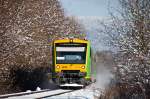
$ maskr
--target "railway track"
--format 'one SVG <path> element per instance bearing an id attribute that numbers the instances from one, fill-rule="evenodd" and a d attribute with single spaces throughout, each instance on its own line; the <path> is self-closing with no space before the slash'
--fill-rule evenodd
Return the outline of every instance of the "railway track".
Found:
<path id="1" fill-rule="evenodd" d="M 79 92 L 84 92 L 84 90 L 89 89 L 92 87 L 91 84 L 89 85 L 85 87 L 75 87 L 71 88 L 69 85 L 69 87 L 65 87 L 65 89 L 60 89 L 52 90 L 48 89 L 39 91 L 34 91 L 24 92 L 16 93 L 12 94 L 0 95 L 0 99 L 55 99 L 56 97 L 63 96 L 67 95 L 68 97 L 68 94 L 70 98 L 70 96 L 71 95 L 71 96 L 71 97 L 75 97 L 74 96 L 72 96 L 71 94 L 75 92 L 77 95 L 78 96 L 75 96 L 77 99 L 79 99 L 76 97 L 83 97 L 80 99 L 84 99 L 86 98 L 82 98 L 85 96 L 81 94 L 80 96 Z M 62 98 L 65 99 L 67 98 Z"/>
<path id="2" fill-rule="evenodd" d="M 26 92 L 16 93 L 12 94 L 0 95 L 0 99 L 38 99 L 50 97 L 59 95 L 71 92 L 76 91 L 74 90 L 68 90 L 58 89 L 56 90 L 46 90 L 36 91 Z"/>

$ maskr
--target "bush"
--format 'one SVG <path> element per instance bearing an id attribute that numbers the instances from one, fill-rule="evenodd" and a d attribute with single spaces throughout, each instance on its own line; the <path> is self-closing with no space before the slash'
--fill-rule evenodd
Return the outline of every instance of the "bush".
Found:
<path id="1" fill-rule="evenodd" d="M 22 67 L 17 68 L 19 67 L 11 69 L 10 77 L 12 84 L 11 84 L 13 89 L 19 88 L 21 91 L 32 90 L 36 90 L 37 87 L 42 87 L 42 83 L 48 81 L 48 78 L 46 74 L 49 72 L 50 68 L 48 67 L 39 67 L 31 69 L 26 68 Z"/>

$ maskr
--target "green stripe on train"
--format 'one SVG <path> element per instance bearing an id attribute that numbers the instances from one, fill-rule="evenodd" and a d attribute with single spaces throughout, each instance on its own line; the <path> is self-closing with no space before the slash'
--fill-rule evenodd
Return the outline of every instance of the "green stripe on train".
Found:
<path id="1" fill-rule="evenodd" d="M 87 68 L 86 67 L 87 74 L 86 78 L 91 78 L 91 46 L 89 41 L 88 40 L 87 49 L 87 62 L 86 66 Z"/>

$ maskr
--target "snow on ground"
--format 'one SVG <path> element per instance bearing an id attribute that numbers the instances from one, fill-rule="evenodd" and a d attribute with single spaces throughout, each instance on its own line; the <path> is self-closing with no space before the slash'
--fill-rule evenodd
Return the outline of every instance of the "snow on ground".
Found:
<path id="1" fill-rule="evenodd" d="M 60 85 L 62 87 L 69 86 L 82 87 L 83 87 L 83 85 L 77 84 L 66 84 L 68 83 Z"/>
<path id="2" fill-rule="evenodd" d="M 95 87 L 95 84 L 91 84 L 93 85 L 88 86 L 85 88 L 72 92 L 61 95 L 50 97 L 45 99 L 97 99 L 101 96 L 99 95 L 103 92 L 100 91 L 103 91 Z"/>
<path id="3" fill-rule="evenodd" d="M 47 91 L 39 93 L 28 94 L 19 96 L 14 96 L 6 98 L 8 99 L 41 99 L 41 97 L 50 96 L 55 94 L 67 92 L 71 91 L 72 90 L 68 90 L 59 89 L 55 90 Z"/>

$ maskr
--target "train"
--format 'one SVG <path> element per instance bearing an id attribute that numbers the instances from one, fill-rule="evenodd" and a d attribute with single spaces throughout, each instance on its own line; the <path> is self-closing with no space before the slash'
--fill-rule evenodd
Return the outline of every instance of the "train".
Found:
<path id="1" fill-rule="evenodd" d="M 53 67 L 52 72 L 53 70 L 52 76 L 53 82 L 60 86 L 66 84 L 76 84 L 85 86 L 95 81 L 95 77 L 94 79 L 95 73 L 94 66 L 92 66 L 92 53 L 90 41 L 82 39 L 70 38 L 72 39 L 63 39 L 55 40 L 52 45 L 52 54 L 53 52 L 52 59 L 53 62 L 52 67 Z"/>

